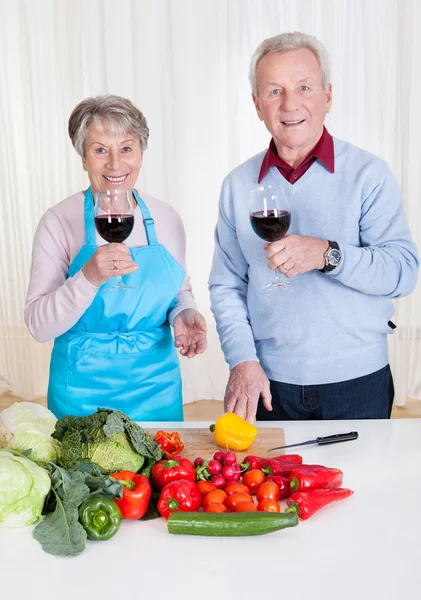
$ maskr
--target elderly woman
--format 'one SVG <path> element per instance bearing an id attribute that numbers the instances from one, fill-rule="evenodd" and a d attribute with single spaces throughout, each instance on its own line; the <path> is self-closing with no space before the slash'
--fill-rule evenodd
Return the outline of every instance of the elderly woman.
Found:
<path id="1" fill-rule="evenodd" d="M 30 282 L 25 309 L 25 321 L 31 334 L 40 342 L 55 338 L 50 368 L 48 406 L 58 418 L 70 414 L 81 416 L 95 411 L 97 407 L 106 407 L 123 411 L 135 420 L 183 420 L 180 368 L 175 345 L 186 358 L 203 353 L 206 347 L 206 323 L 196 307 L 188 277 L 185 272 L 185 236 L 181 219 L 172 207 L 134 189 L 147 145 L 149 131 L 145 117 L 129 100 L 112 95 L 86 99 L 76 106 L 69 119 L 69 135 L 91 183 L 87 191 L 76 193 L 48 210 L 41 219 L 34 239 Z M 129 190 L 134 217 L 134 228 L 125 243 L 106 243 L 94 230 L 94 196 L 97 191 Z M 110 278 L 123 275 L 133 289 L 109 292 Z M 174 327 L 175 344 L 169 325 Z"/>

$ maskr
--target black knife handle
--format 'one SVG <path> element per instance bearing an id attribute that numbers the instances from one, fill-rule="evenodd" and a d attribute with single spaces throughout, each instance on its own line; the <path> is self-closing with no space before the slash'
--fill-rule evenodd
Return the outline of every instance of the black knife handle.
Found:
<path id="1" fill-rule="evenodd" d="M 324 437 L 317 437 L 316 440 L 318 445 L 330 444 L 340 442 L 357 439 L 358 437 L 358 432 L 349 432 L 351 433 L 337 434 L 333 435 Z"/>

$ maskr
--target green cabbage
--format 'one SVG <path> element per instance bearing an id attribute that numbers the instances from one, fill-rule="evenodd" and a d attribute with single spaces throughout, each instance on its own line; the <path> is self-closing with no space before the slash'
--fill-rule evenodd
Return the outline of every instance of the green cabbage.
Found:
<path id="1" fill-rule="evenodd" d="M 31 458 L 43 461 L 57 461 L 60 451 L 60 443 L 52 438 L 51 435 L 54 431 L 57 419 L 47 408 L 30 402 L 16 402 L 11 406 L 0 414 L 0 447 L 12 449 L 22 452 L 31 449 Z"/>
<path id="2" fill-rule="evenodd" d="M 17 456 L 6 450 L 0 450 L 0 527 L 20 527 L 33 524 L 40 518 L 46 496 L 50 490 L 51 484 L 50 476 L 44 469 L 25 457 Z"/>

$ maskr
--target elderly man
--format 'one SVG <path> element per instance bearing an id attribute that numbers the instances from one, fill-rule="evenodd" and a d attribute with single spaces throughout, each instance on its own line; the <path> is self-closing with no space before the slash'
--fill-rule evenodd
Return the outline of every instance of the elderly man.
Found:
<path id="1" fill-rule="evenodd" d="M 216 245 L 210 280 L 211 303 L 224 353 L 231 370 L 225 396 L 225 411 L 233 411 L 250 420 L 389 418 L 394 396 L 393 383 L 388 361 L 387 337 L 395 327 L 390 319 L 394 311 L 392 299 L 410 294 L 415 287 L 418 268 L 417 250 L 411 238 L 398 185 L 386 163 L 378 157 L 330 135 L 323 124 L 332 103 L 332 89 L 327 51 L 315 37 L 296 32 L 282 34 L 263 41 L 252 56 L 250 75 L 253 101 L 258 115 L 272 136 L 269 147 L 232 171 L 223 182 L 215 238 Z M 291 200 L 292 218 L 289 233 L 282 240 L 263 245 L 250 226 L 249 205 L 250 192 L 260 184 L 270 183 Z M 268 266 L 294 282 L 283 291 L 262 289 L 261 274 Z M 274 276 L 267 269 L 268 281 Z M 267 262 L 261 264 L 266 251 Z"/>

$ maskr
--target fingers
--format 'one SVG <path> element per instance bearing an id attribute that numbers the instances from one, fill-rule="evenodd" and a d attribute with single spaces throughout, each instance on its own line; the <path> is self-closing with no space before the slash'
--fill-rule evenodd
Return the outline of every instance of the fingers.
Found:
<path id="1" fill-rule="evenodd" d="M 201 314 L 197 312 L 194 319 L 194 323 L 197 328 L 201 331 L 203 332 L 207 332 L 207 328 L 205 319 L 204 318 Z"/>
<path id="2" fill-rule="evenodd" d="M 272 411 L 272 398 L 269 384 L 262 389 L 261 394 L 263 402 L 264 407 L 269 411 Z"/>

